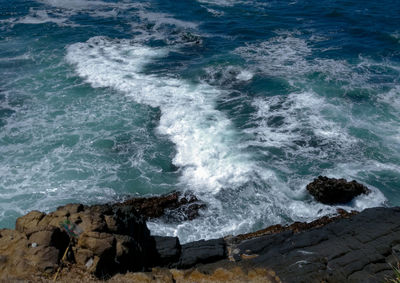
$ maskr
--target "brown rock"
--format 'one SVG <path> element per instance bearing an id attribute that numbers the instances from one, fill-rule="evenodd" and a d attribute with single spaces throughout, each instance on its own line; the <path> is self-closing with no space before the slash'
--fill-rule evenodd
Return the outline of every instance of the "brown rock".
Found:
<path id="1" fill-rule="evenodd" d="M 59 252 L 55 247 L 45 246 L 32 246 L 24 234 L 17 231 L 4 229 L 5 230 L 0 230 L 0 255 L 2 259 L 2 263 L 0 266 L 0 279 L 7 279 L 11 276 L 13 278 L 26 278 L 26 276 L 38 273 L 44 273 L 53 272 L 57 266 Z"/>
<path id="2" fill-rule="evenodd" d="M 86 263 L 85 266 L 89 272 L 93 274 L 97 274 L 101 275 L 102 271 L 101 270 L 101 264 L 99 264 L 101 260 L 100 261 L 100 257 L 96 256 L 93 256 L 95 257 L 89 259 Z"/>
<path id="3" fill-rule="evenodd" d="M 106 225 L 108 231 L 114 233 L 118 232 L 119 228 L 116 219 L 115 220 L 114 215 L 105 215 L 104 218 Z"/>
<path id="4" fill-rule="evenodd" d="M 117 258 L 121 258 L 125 256 L 129 256 L 130 253 L 132 253 L 131 247 L 134 242 L 132 237 L 124 235 L 115 235 L 116 243 L 116 256 Z"/>
<path id="5" fill-rule="evenodd" d="M 59 252 L 55 247 L 43 246 L 31 247 L 28 250 L 25 256 L 25 260 L 36 269 L 42 272 L 51 273 L 55 271 L 58 265 L 58 260 Z"/>
<path id="6" fill-rule="evenodd" d="M 38 231 L 38 225 L 40 221 L 44 218 L 46 214 L 38 211 L 32 211 L 27 214 L 23 216 L 18 218 L 16 222 L 16 230 L 20 232 L 25 232 L 25 233 L 34 231 Z"/>
<path id="7" fill-rule="evenodd" d="M 84 266 L 86 265 L 89 259 L 94 257 L 94 253 L 91 250 L 82 248 L 74 248 L 73 250 L 76 263 L 79 265 Z"/>
<path id="8" fill-rule="evenodd" d="M 77 246 L 80 248 L 87 249 L 93 252 L 94 255 L 97 255 L 101 257 L 104 253 L 112 249 L 114 245 L 115 239 L 113 235 L 112 234 L 90 231 L 84 233 L 79 237 Z"/>
<path id="9" fill-rule="evenodd" d="M 17 276 L 21 275 L 28 271 L 32 272 L 33 268 L 27 264 L 23 258 L 28 247 L 28 242 L 27 238 L 24 234 L 19 232 L 15 230 L 4 229 L 0 231 L 0 255 L 2 259 L 2 263 L 0 265 L 0 279 L 5 280 L 10 277 Z"/>

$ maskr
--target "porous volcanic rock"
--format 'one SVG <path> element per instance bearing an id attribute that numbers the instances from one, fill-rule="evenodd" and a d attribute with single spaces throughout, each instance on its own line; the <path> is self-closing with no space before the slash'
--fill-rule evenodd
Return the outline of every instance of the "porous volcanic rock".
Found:
<path id="1" fill-rule="evenodd" d="M 331 205 L 334 204 L 348 203 L 355 197 L 362 194 L 369 194 L 370 190 L 365 186 L 355 181 L 348 182 L 344 179 L 340 179 L 330 178 L 324 176 L 320 176 L 315 179 L 311 183 L 307 185 L 306 189 L 316 200 L 322 203 Z"/>

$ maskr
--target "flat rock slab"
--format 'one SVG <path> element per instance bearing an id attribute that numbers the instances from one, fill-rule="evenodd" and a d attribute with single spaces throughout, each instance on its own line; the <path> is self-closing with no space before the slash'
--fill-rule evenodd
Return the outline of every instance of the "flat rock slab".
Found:
<path id="1" fill-rule="evenodd" d="M 382 282 L 394 275 L 390 264 L 395 264 L 398 260 L 397 256 L 400 250 L 400 208 L 372 208 L 364 211 L 350 218 L 330 223 L 324 226 L 298 233 L 290 230 L 277 234 L 263 236 L 245 240 L 230 247 L 234 254 L 234 260 L 238 261 L 239 265 L 244 264 L 248 266 L 269 268 L 275 271 L 279 277 L 284 282 Z"/>
<path id="2" fill-rule="evenodd" d="M 189 243 L 181 246 L 181 256 L 179 261 L 177 265 L 178 268 L 187 268 L 195 265 L 200 263 L 204 264 L 214 262 L 226 258 L 226 247 L 224 239 L 216 239 L 214 240 L 207 240 L 209 241 L 202 240 L 194 242 Z"/>

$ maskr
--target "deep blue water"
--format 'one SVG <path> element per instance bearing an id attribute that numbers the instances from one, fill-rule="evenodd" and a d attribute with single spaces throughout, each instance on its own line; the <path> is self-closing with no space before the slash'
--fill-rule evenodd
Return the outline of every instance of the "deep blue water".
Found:
<path id="1" fill-rule="evenodd" d="M 175 190 L 191 190 L 209 205 L 198 220 L 182 223 L 152 222 L 148 224 L 153 233 L 178 236 L 184 241 L 252 231 L 271 224 L 310 220 L 335 211 L 337 207 L 318 204 L 305 192 L 305 185 L 318 175 L 354 179 L 369 186 L 374 192 L 368 196 L 363 196 L 342 207 L 361 210 L 367 207 L 400 205 L 400 1 L 294 1 L 217 0 L 179 1 L 114 1 L 58 0 L 0 1 L 0 227 L 13 227 L 16 218 L 33 209 L 49 211 L 69 202 L 100 203 L 119 200 L 132 195 L 156 195 Z"/>

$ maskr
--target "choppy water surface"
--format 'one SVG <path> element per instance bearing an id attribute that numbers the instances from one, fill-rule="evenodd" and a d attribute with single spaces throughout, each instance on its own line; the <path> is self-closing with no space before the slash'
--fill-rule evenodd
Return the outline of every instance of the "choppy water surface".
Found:
<path id="1" fill-rule="evenodd" d="M 336 207 L 316 203 L 305 191 L 305 185 L 318 175 L 355 179 L 370 186 L 374 193 L 356 199 L 344 208 L 359 209 L 383 205 L 400 206 L 400 1 L 271 1 L 209 0 L 187 1 L 100 1 L 72 0 L 0 1 L 0 227 L 13 227 L 15 218 L 33 209 L 48 211 L 68 202 L 103 203 L 134 195 L 156 195 L 175 190 L 191 190 L 209 206 L 200 219 L 183 223 L 152 222 L 148 224 L 153 234 L 178 235 L 182 242 L 252 231 L 271 224 L 311 220 L 334 211 Z"/>

